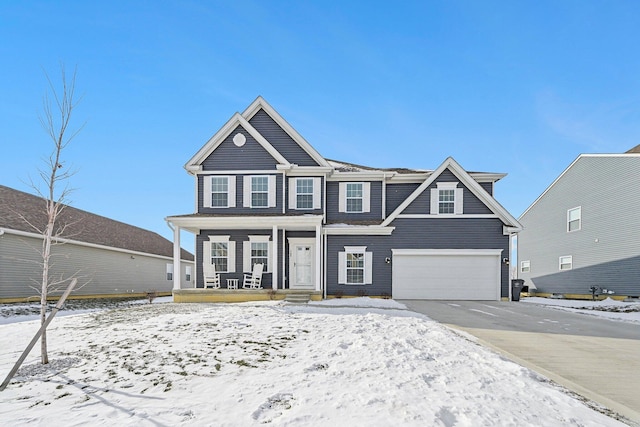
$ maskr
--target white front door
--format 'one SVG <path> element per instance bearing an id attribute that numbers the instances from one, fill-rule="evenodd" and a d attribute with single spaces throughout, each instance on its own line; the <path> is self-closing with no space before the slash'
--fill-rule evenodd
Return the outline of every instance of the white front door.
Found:
<path id="1" fill-rule="evenodd" d="M 289 238 L 289 289 L 315 289 L 315 239 L 307 239 Z"/>

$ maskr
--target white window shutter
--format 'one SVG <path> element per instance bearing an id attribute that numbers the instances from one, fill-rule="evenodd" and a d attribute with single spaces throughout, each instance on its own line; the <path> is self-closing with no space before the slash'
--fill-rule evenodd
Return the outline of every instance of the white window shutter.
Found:
<path id="1" fill-rule="evenodd" d="M 210 176 L 203 176 L 203 207 L 211 207 L 212 203 L 212 177 Z"/>
<path id="2" fill-rule="evenodd" d="M 248 273 L 252 272 L 251 271 L 251 241 L 244 241 L 243 244 L 243 272 Z"/>
<path id="3" fill-rule="evenodd" d="M 289 192 L 288 195 L 289 209 L 296 209 L 296 178 L 289 178 L 289 184 L 288 188 Z"/>
<path id="4" fill-rule="evenodd" d="M 364 273 L 364 284 L 372 284 L 372 271 L 373 257 L 373 253 L 371 252 L 365 252 Z"/>
<path id="5" fill-rule="evenodd" d="M 243 207 L 251 207 L 251 176 L 244 176 L 243 179 Z"/>
<path id="6" fill-rule="evenodd" d="M 365 212 L 370 212 L 370 191 L 371 183 L 369 182 L 364 182 L 362 185 L 363 196 L 362 201 L 362 211 Z"/>
<path id="7" fill-rule="evenodd" d="M 269 175 L 268 180 L 268 206 L 271 207 L 276 207 L 276 176 L 274 175 Z"/>
<path id="8" fill-rule="evenodd" d="M 462 214 L 463 212 L 463 188 L 456 188 L 455 191 L 455 195 L 454 210 L 455 214 Z"/>
<path id="9" fill-rule="evenodd" d="M 321 178 L 317 177 L 313 177 L 313 209 L 321 209 L 322 207 L 321 192 Z"/>
<path id="10" fill-rule="evenodd" d="M 339 212 L 346 212 L 346 183 L 344 182 L 340 182 L 339 185 Z"/>
<path id="11" fill-rule="evenodd" d="M 236 207 L 236 176 L 229 176 L 228 179 L 228 207 Z"/>
<path id="12" fill-rule="evenodd" d="M 439 211 L 438 206 L 438 200 L 439 195 L 438 190 L 437 188 L 432 188 L 430 192 L 430 214 L 433 215 L 437 215 Z"/>
<path id="13" fill-rule="evenodd" d="M 346 252 L 338 252 L 338 284 L 346 284 Z"/>
<path id="14" fill-rule="evenodd" d="M 228 273 L 232 273 L 236 271 L 236 242 L 234 241 L 229 241 L 228 244 Z"/>
<path id="15" fill-rule="evenodd" d="M 207 271 L 211 268 L 211 241 L 207 240 L 206 239 L 203 243 L 203 269 L 205 274 L 205 276 Z"/>

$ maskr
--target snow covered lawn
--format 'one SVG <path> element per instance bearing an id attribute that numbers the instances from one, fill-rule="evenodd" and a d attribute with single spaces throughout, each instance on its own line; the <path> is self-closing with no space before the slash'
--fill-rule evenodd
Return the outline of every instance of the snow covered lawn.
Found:
<path id="1" fill-rule="evenodd" d="M 534 297 L 528 297 L 521 300 L 522 302 L 543 305 L 553 308 L 564 310 L 587 315 L 602 317 L 611 320 L 635 323 L 640 323 L 640 302 L 627 302 L 619 301 L 608 298 L 598 301 L 580 300 L 557 299 Z"/>
<path id="2" fill-rule="evenodd" d="M 56 318 L 49 329 L 51 365 L 45 368 L 37 364 L 37 347 L 6 390 L 0 393 L 0 419 L 4 425 L 25 425 L 246 426 L 266 424 L 284 426 L 614 426 L 623 424 L 585 406 L 532 372 L 501 357 L 393 301 L 362 298 L 294 306 L 280 302 L 233 304 L 149 304 Z M 0 325 L 0 375 L 3 379 L 39 325 L 35 321 Z"/>

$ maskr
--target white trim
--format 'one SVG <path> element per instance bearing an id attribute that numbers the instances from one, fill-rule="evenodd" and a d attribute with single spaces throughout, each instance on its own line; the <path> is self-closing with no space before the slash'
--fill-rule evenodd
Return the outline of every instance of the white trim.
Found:
<path id="1" fill-rule="evenodd" d="M 387 218 L 381 225 L 386 227 L 400 214 L 441 175 L 444 170 L 449 169 L 463 184 L 469 191 L 477 197 L 494 213 L 502 220 L 504 224 L 514 228 L 519 232 L 522 228 L 521 224 L 503 207 L 477 182 L 451 157 L 449 157 L 402 203 Z"/>
<path id="2" fill-rule="evenodd" d="M 279 250 L 278 246 L 279 244 L 278 227 L 273 225 L 272 232 L 272 246 L 273 254 L 271 257 L 271 265 L 270 269 L 272 270 L 272 289 L 277 290 L 278 286 L 278 260 Z M 270 252 L 271 255 L 271 249 Z"/>
<path id="3" fill-rule="evenodd" d="M 323 208 L 322 207 L 321 188 L 321 185 L 322 181 L 320 177 L 313 177 L 313 208 L 314 210 Z"/>
<path id="4" fill-rule="evenodd" d="M 52 237 L 53 241 L 57 243 L 71 244 L 98 249 L 107 250 L 135 255 L 144 256 L 166 260 L 172 260 L 173 256 L 166 256 L 130 250 L 85 242 L 69 239 L 57 237 Z M 20 230 L 16 230 L 5 228 L 0 228 L 0 232 L 18 236 L 40 239 L 44 239 L 42 235 L 37 233 L 25 232 Z M 181 262 L 191 263 L 194 264 L 192 260 L 181 259 Z"/>
<path id="5" fill-rule="evenodd" d="M 231 208 L 236 207 L 236 184 L 237 186 L 236 180 L 236 176 L 232 175 L 228 176 L 228 207 Z"/>
<path id="6" fill-rule="evenodd" d="M 368 171 L 350 172 L 346 172 L 334 171 L 332 175 L 327 178 L 327 180 L 331 181 L 352 182 L 367 181 L 371 182 L 380 181 L 386 178 L 391 178 L 392 175 L 388 172 L 378 171 Z M 420 182 L 424 179 L 424 176 L 421 176 Z"/>
<path id="7" fill-rule="evenodd" d="M 334 226 L 328 225 L 323 228 L 323 234 L 328 235 L 391 235 L 395 228 L 395 227 L 367 226 Z"/>
<path id="8" fill-rule="evenodd" d="M 211 266 L 211 256 L 210 252 L 211 248 L 211 243 L 227 243 L 227 271 L 217 270 L 220 273 L 236 273 L 236 256 L 235 252 L 236 246 L 236 242 L 231 240 L 229 235 L 209 235 L 207 240 L 204 241 L 203 256 L 203 266 Z M 207 258 L 207 251 L 209 255 Z"/>
<path id="9" fill-rule="evenodd" d="M 252 272 L 251 261 L 251 245 L 254 243 L 268 243 L 267 250 L 267 261 L 263 271 L 266 273 L 272 273 L 272 253 L 273 247 L 271 239 L 271 235 L 248 235 L 249 240 L 243 242 L 243 272 L 248 273 Z"/>
<path id="10" fill-rule="evenodd" d="M 213 171 L 208 170 L 204 171 L 198 171 L 194 173 L 195 176 L 206 175 L 265 175 L 281 173 L 279 171 L 271 169 L 272 170 L 235 170 Z"/>
<path id="11" fill-rule="evenodd" d="M 315 215 L 309 214 L 307 215 L 271 216 L 211 216 L 167 217 L 165 220 L 186 230 L 197 233 L 204 229 L 245 229 L 270 228 L 276 225 L 281 228 L 285 228 L 289 230 L 307 230 L 312 229 L 323 221 L 323 215 Z"/>
<path id="12" fill-rule="evenodd" d="M 294 282 L 295 278 L 295 268 L 293 260 L 295 256 L 295 252 L 293 249 L 298 245 L 310 246 L 314 252 L 311 256 L 312 264 L 311 280 L 316 283 L 312 283 L 312 288 L 319 291 L 320 283 L 317 282 L 319 275 L 320 264 L 318 264 L 318 256 L 315 252 L 318 248 L 316 238 L 287 238 L 289 251 L 288 255 L 289 259 L 289 281 L 288 279 L 289 289 L 307 289 L 311 290 L 311 288 L 299 287 L 298 288 Z"/>
<path id="13" fill-rule="evenodd" d="M 559 271 L 565 271 L 572 270 L 573 268 L 573 262 L 572 255 L 567 255 L 563 256 L 559 256 L 559 262 L 558 267 L 559 265 Z M 569 268 L 564 268 L 563 270 L 562 266 L 563 264 L 565 265 L 569 265 Z M 564 263 L 562 262 L 563 258 L 568 258 L 568 262 L 565 261 Z"/>
<path id="14" fill-rule="evenodd" d="M 366 250 L 368 246 L 344 246 L 344 251 L 338 252 L 338 284 L 342 284 L 352 286 L 360 286 L 372 284 L 373 280 L 372 266 L 373 262 L 373 253 Z M 363 254 L 363 283 L 347 283 L 347 254 Z"/>
<path id="15" fill-rule="evenodd" d="M 317 163 L 321 166 L 327 167 L 331 167 L 329 163 L 280 115 L 277 111 L 260 96 L 258 96 L 251 105 L 248 106 L 242 114 L 242 117 L 248 121 L 262 108 L 288 135 Z"/>
<path id="16" fill-rule="evenodd" d="M 519 272 L 522 273 L 530 273 L 531 269 L 531 264 L 530 260 L 524 260 L 520 262 L 520 268 Z M 525 270 L 525 263 L 527 263 L 526 267 L 527 269 L 525 272 L 524 268 Z"/>
<path id="17" fill-rule="evenodd" d="M 431 219 L 454 218 L 466 219 L 473 218 L 499 218 L 499 216 L 495 214 L 440 214 L 436 215 L 426 214 L 399 214 L 396 218 L 402 218 L 423 219 L 427 218 Z"/>
<path id="18" fill-rule="evenodd" d="M 264 209 L 275 206 L 275 194 L 272 195 L 275 189 L 275 176 L 262 174 L 258 175 L 255 174 L 251 175 L 245 175 L 243 178 L 243 207 L 247 207 L 253 209 Z M 253 206 L 253 200 L 252 195 L 254 191 L 252 185 L 253 178 L 267 178 L 267 206 Z M 263 191 L 258 193 L 264 193 Z"/>
<path id="19" fill-rule="evenodd" d="M 276 184 L 276 175 L 268 175 L 268 207 L 276 207 L 276 199 L 277 195 Z"/>
<path id="20" fill-rule="evenodd" d="M 497 256 L 500 256 L 504 249 L 391 249 L 393 255 L 417 256 L 426 255 L 445 255 L 449 256 L 462 255 Z"/>

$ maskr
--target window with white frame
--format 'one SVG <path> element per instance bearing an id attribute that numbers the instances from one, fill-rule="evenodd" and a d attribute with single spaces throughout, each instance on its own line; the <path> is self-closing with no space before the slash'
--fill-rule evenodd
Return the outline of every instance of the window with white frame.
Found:
<path id="1" fill-rule="evenodd" d="M 296 209 L 313 209 L 313 197 L 314 191 L 312 178 L 298 178 L 296 181 Z"/>
<path id="2" fill-rule="evenodd" d="M 520 272 L 522 273 L 526 273 L 530 272 L 530 260 L 525 260 L 527 261 L 521 261 L 521 265 Z"/>
<path id="3" fill-rule="evenodd" d="M 363 183 L 346 183 L 346 212 L 353 212 L 358 213 L 363 211 Z"/>
<path id="4" fill-rule="evenodd" d="M 562 256 L 560 257 L 559 258 L 559 269 L 562 270 L 571 270 L 572 268 L 572 256 Z"/>
<path id="5" fill-rule="evenodd" d="M 173 263 L 167 263 L 166 266 L 166 277 L 168 281 L 174 280 L 173 279 L 173 275 L 174 269 Z"/>
<path id="6" fill-rule="evenodd" d="M 203 264 L 205 271 L 205 275 L 213 273 L 212 269 L 215 269 L 215 273 L 224 273 L 235 272 L 235 242 L 230 241 L 230 236 L 209 236 L 209 240 L 205 240 L 203 247 Z"/>
<path id="7" fill-rule="evenodd" d="M 251 207 L 268 207 L 269 195 L 269 185 L 268 176 L 251 176 Z"/>
<path id="8" fill-rule="evenodd" d="M 454 215 L 463 213 L 463 188 L 457 188 L 458 182 L 436 182 L 436 187 L 431 189 L 431 193 L 430 213 L 433 215 Z"/>
<path id="9" fill-rule="evenodd" d="M 372 264 L 373 256 L 372 252 L 367 252 L 365 247 L 352 247 L 346 246 L 344 252 L 339 252 L 338 273 L 338 283 L 349 285 L 364 285 L 372 283 Z"/>
<path id="10" fill-rule="evenodd" d="M 185 278 L 186 282 L 191 282 L 192 274 L 192 266 L 186 266 L 185 269 Z"/>
<path id="11" fill-rule="evenodd" d="M 578 207 L 567 210 L 567 232 L 577 231 L 581 229 L 581 207 Z"/>
<path id="12" fill-rule="evenodd" d="M 322 209 L 321 196 L 321 178 L 317 177 L 289 177 L 288 195 L 289 201 L 288 203 L 289 209 L 300 210 Z"/>
<path id="13" fill-rule="evenodd" d="M 211 176 L 205 176 L 203 179 L 204 186 L 203 191 L 203 203 L 204 207 L 217 208 L 222 208 L 235 207 L 235 181 L 236 183 L 235 176 L 222 176 L 215 175 Z"/>
<path id="14" fill-rule="evenodd" d="M 271 251 L 272 243 L 269 235 L 249 235 L 249 241 L 243 242 L 243 271 L 248 273 L 252 271 L 254 265 L 259 263 L 264 265 L 264 272 L 271 272 Z"/>
<path id="15" fill-rule="evenodd" d="M 370 194 L 371 182 L 339 182 L 339 212 L 354 213 L 363 213 L 370 212 Z"/>

